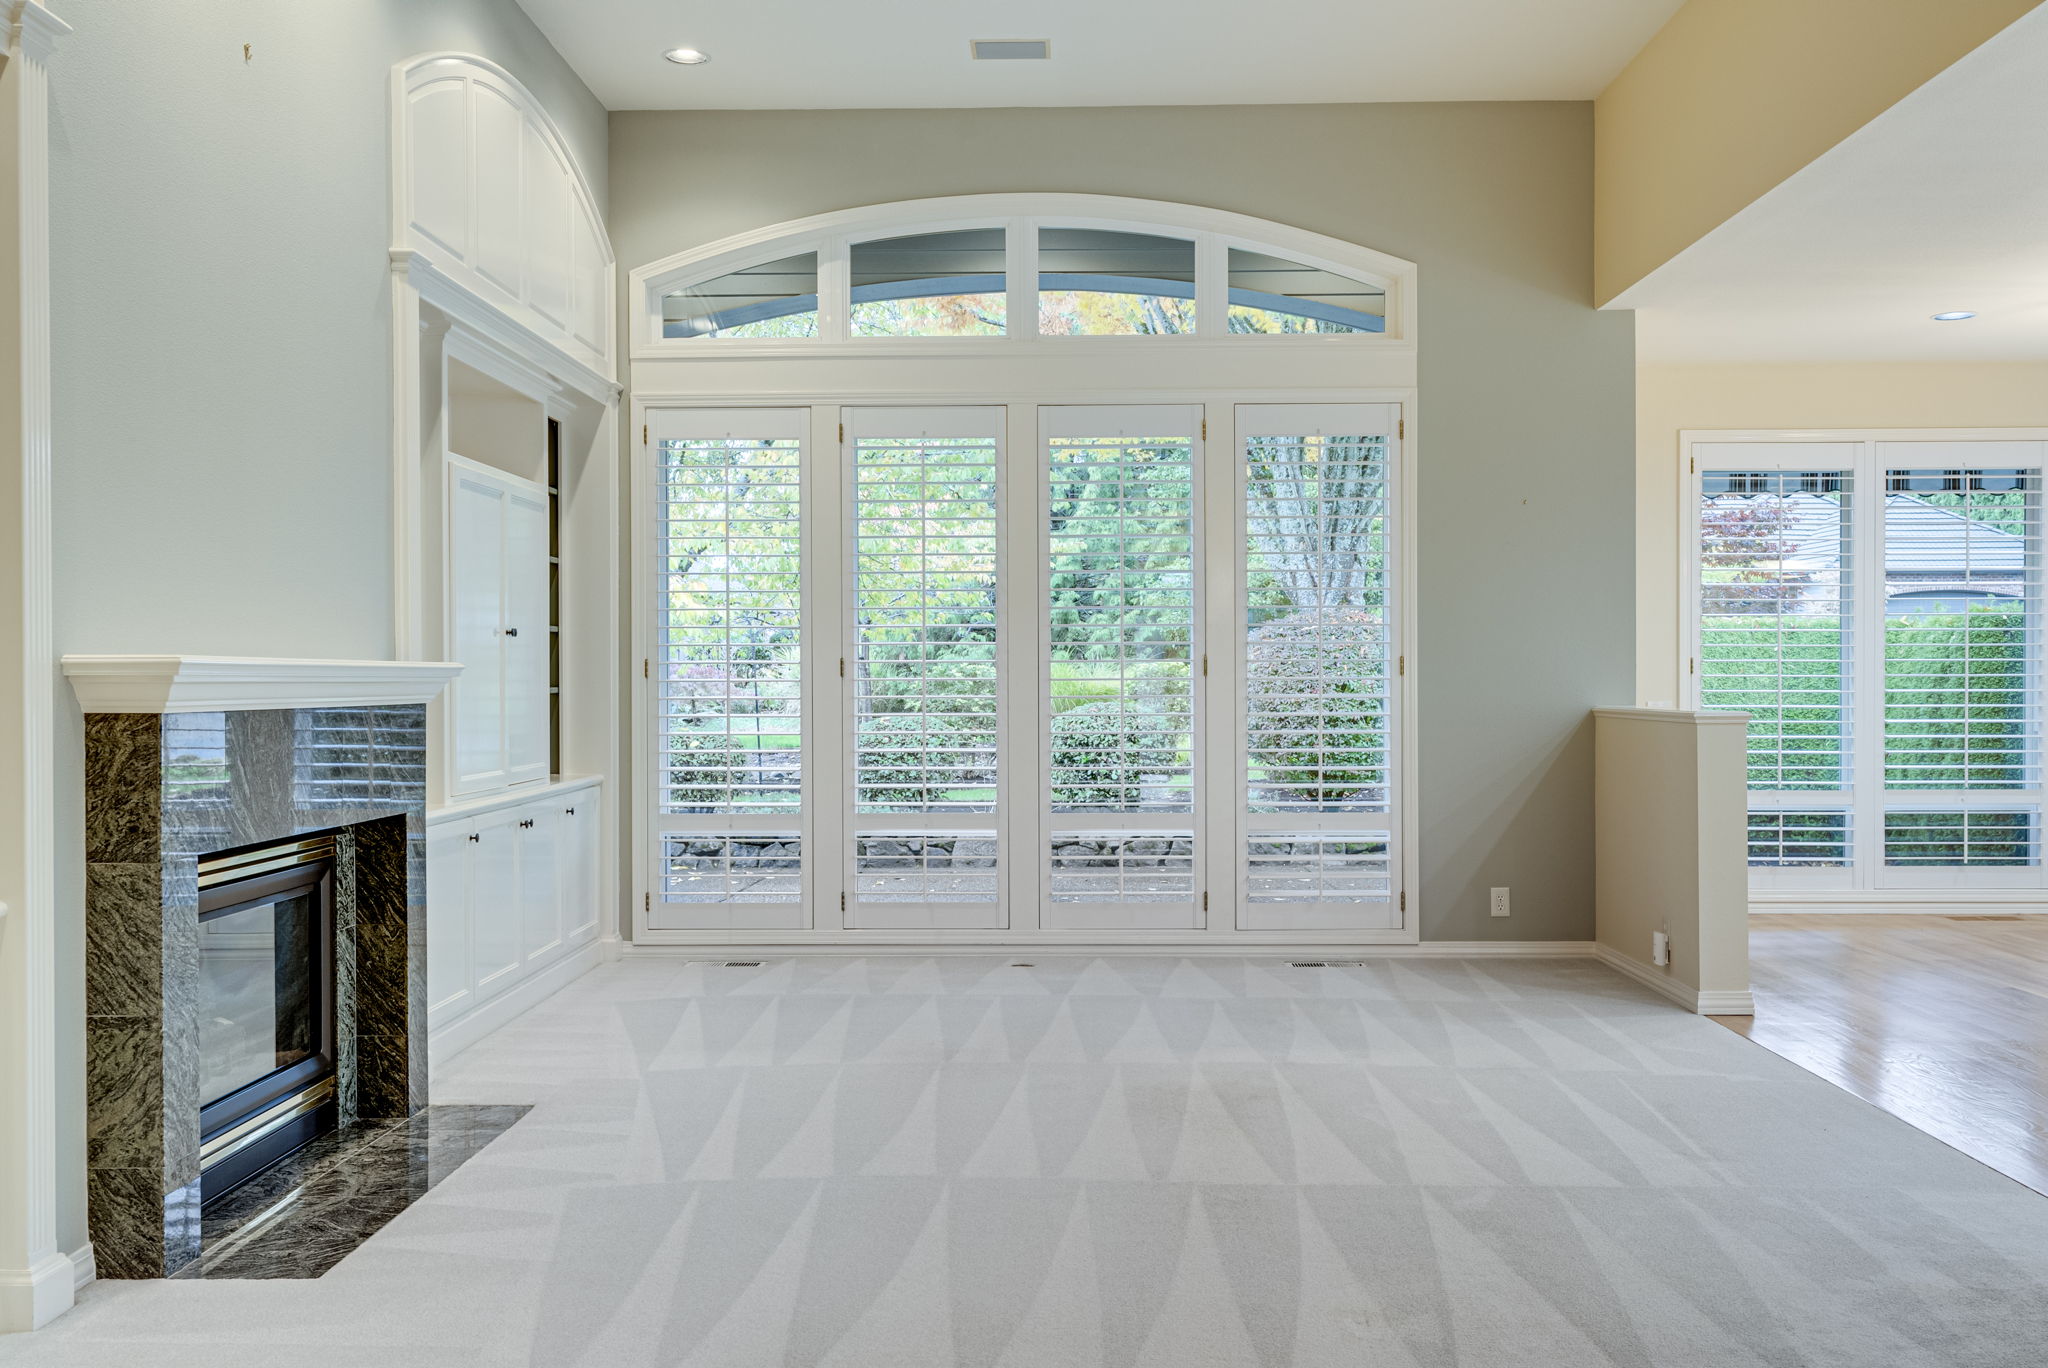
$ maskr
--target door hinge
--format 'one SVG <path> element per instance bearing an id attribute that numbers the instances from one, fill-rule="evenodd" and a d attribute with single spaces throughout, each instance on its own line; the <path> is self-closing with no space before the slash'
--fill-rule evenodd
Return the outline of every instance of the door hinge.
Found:
<path id="1" fill-rule="evenodd" d="M 1398 905 L 1399 910 L 1405 912 L 1406 908 L 1406 893 L 1403 891 L 1399 894 Z"/>
<path id="2" fill-rule="evenodd" d="M 649 424 L 643 424 L 643 446 L 649 443 Z"/>
<path id="3" fill-rule="evenodd" d="M 843 890 L 839 895 L 840 910 L 844 913 L 847 909 L 847 895 Z"/>
<path id="4" fill-rule="evenodd" d="M 1402 655 L 1397 658 L 1397 674 L 1400 676 L 1405 676 L 1405 655 Z"/>
<path id="5" fill-rule="evenodd" d="M 1202 901 L 1201 905 L 1204 912 L 1209 911 L 1209 900 L 1210 896 L 1208 892 L 1204 891 L 1202 895 Z"/>
<path id="6" fill-rule="evenodd" d="M 846 677 L 846 663 L 845 658 L 841 657 L 838 661 L 838 673 L 841 678 Z"/>
<path id="7" fill-rule="evenodd" d="M 1689 473 L 1697 474 L 1696 457 L 1690 457 L 1688 463 Z"/>
<path id="8" fill-rule="evenodd" d="M 643 893 L 643 910 L 647 912 L 651 913 L 651 893 Z"/>
<path id="9" fill-rule="evenodd" d="M 1696 674 L 1696 658 L 1688 658 L 1688 675 Z"/>
<path id="10" fill-rule="evenodd" d="M 1209 672 L 1209 657 L 1205 652 L 1201 658 L 1201 673 L 1205 678 Z"/>
<path id="11" fill-rule="evenodd" d="M 1200 436 L 1205 442 L 1208 436 L 1206 415 L 1201 419 L 1200 430 Z"/>
<path id="12" fill-rule="evenodd" d="M 845 426 L 842 421 L 838 426 L 838 440 L 843 444 L 845 440 Z"/>
<path id="13" fill-rule="evenodd" d="M 1397 422 L 1397 440 L 1405 440 L 1405 417 L 1401 417 Z"/>
<path id="14" fill-rule="evenodd" d="M 643 658 L 643 679 L 651 679 L 651 661 L 647 658 Z"/>

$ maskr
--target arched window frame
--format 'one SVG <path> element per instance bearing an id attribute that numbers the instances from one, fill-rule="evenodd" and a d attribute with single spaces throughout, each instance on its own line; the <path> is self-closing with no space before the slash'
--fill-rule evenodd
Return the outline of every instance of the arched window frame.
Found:
<path id="1" fill-rule="evenodd" d="M 873 205 L 762 227 L 645 265 L 630 273 L 631 355 L 644 359 L 707 355 L 780 357 L 974 350 L 1032 351 L 1080 346 L 1145 346 L 1309 347 L 1404 351 L 1415 348 L 1415 264 L 1381 252 L 1269 220 L 1191 205 L 1109 196 L 1046 193 L 960 196 Z M 1195 243 L 1197 328 L 1193 333 L 1161 335 L 1046 336 L 1031 332 L 985 337 L 856 338 L 850 324 L 850 254 L 853 243 L 905 235 L 988 228 L 1004 228 L 1009 317 L 1037 317 L 1037 230 L 1042 227 L 1089 228 L 1187 238 Z M 1234 334 L 1228 331 L 1228 259 L 1233 247 L 1266 253 L 1369 282 L 1386 291 L 1385 331 L 1353 334 Z M 662 337 L 663 298 L 676 290 L 737 270 L 814 250 L 818 256 L 819 335 L 807 339 Z"/>

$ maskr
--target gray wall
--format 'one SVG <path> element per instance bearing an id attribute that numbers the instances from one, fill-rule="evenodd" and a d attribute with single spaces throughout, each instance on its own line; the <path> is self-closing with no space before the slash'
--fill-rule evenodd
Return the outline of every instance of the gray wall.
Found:
<path id="1" fill-rule="evenodd" d="M 612 235 L 622 271 L 737 231 L 846 207 L 927 196 L 1004 191 L 1096 192 L 1193 203 L 1265 217 L 1374 247 L 1420 263 L 1420 616 L 1422 932 L 1425 939 L 1589 939 L 1593 936 L 1590 706 L 1633 700 L 1633 318 L 1591 308 L 1592 118 L 1589 104 L 1470 104 L 934 111 L 628 112 L 612 114 Z M 1487 889 L 1512 887 L 1513 917 L 1488 918 Z"/>
<path id="2" fill-rule="evenodd" d="M 606 112 L 511 0 L 58 1 L 73 29 L 51 64 L 57 649 L 63 652 L 190 653 L 377 658 L 391 654 L 391 374 L 389 326 L 389 75 L 395 62 L 426 51 L 461 50 L 494 59 L 527 84 L 561 124 L 604 204 Z M 59 688 L 61 1080 L 68 1131 L 59 1141 L 65 1248 L 82 1245 L 82 738 L 74 699 Z"/>

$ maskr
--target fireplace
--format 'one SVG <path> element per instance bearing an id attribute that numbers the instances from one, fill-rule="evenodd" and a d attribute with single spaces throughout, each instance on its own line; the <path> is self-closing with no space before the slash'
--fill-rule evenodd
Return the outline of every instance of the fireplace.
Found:
<path id="1" fill-rule="evenodd" d="M 197 998 L 201 1203 L 208 1205 L 338 1122 L 336 1063 L 335 839 L 330 834 L 202 857 L 197 863 L 199 968 Z"/>

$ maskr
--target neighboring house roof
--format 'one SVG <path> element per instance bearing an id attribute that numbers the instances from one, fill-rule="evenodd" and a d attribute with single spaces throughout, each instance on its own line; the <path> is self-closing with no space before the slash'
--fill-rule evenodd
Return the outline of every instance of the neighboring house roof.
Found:
<path id="1" fill-rule="evenodd" d="M 1922 578 L 1987 578 L 2005 580 L 2022 578 L 2026 568 L 2025 537 L 1908 494 L 1889 494 L 1885 500 L 1886 575 Z M 1793 550 L 1782 562 L 1787 569 L 1826 571 L 1839 565 L 1843 530 L 1839 503 L 1816 494 L 1790 494 L 1782 499 L 1788 515 L 1784 533 Z M 1755 496 L 1726 494 L 1713 496 L 1712 503 L 1732 503 Z"/>

